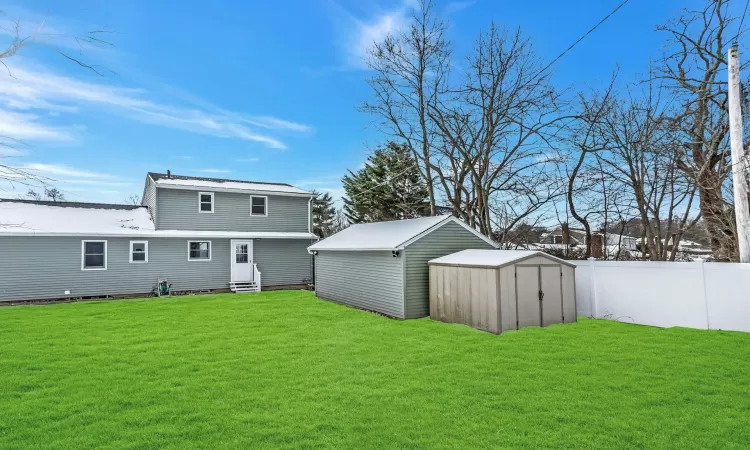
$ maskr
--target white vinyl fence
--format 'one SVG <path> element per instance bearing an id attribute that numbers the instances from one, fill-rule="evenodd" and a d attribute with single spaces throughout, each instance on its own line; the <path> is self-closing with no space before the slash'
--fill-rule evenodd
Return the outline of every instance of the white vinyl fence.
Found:
<path id="1" fill-rule="evenodd" d="M 579 315 L 661 327 L 686 327 L 702 329 L 750 331 L 750 264 L 690 262 L 660 262 L 600 261 L 576 261 L 576 288 L 577 310 Z"/>

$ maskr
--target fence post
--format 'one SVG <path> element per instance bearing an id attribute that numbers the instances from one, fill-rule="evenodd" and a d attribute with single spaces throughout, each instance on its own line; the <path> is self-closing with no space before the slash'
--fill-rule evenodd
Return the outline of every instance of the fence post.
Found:
<path id="1" fill-rule="evenodd" d="M 706 321 L 706 330 L 711 330 L 710 325 L 708 299 L 706 284 L 705 261 L 704 259 L 699 258 L 695 260 L 700 266 L 701 278 L 702 290 L 702 294 L 704 298 L 705 311 Z"/>
<path id="2" fill-rule="evenodd" d="M 590 276 L 589 285 L 590 291 L 589 296 L 590 294 L 591 313 L 594 318 L 598 318 L 598 308 L 596 295 L 595 276 L 595 266 L 596 258 L 590 257 L 588 260 L 590 264 Z"/>

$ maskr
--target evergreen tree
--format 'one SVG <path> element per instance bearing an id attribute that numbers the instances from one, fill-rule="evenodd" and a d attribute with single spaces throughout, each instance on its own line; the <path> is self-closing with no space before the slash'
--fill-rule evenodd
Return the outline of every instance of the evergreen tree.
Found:
<path id="1" fill-rule="evenodd" d="M 313 191 L 314 197 L 312 203 L 312 209 L 313 231 L 316 235 L 322 238 L 329 236 L 336 231 L 334 224 L 336 212 L 330 193 L 322 193 Z"/>
<path id="2" fill-rule="evenodd" d="M 428 216 L 429 210 L 428 192 L 416 162 L 408 146 L 390 142 L 369 156 L 364 168 L 344 176 L 342 181 L 346 194 L 344 198 L 344 213 L 350 223 L 358 223 L 397 220 Z"/>

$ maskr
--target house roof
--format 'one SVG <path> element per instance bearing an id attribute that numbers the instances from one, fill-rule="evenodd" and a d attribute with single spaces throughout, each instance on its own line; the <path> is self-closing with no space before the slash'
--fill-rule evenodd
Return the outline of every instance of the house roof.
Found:
<path id="1" fill-rule="evenodd" d="M 35 201 L 29 200 L 10 200 L 2 199 L 0 203 L 0 234 L 41 233 L 78 233 L 82 234 L 91 233 L 105 233 L 128 234 L 138 231 L 154 232 L 155 228 L 148 211 L 146 207 L 134 205 L 122 205 L 91 203 Z"/>
<path id="2" fill-rule="evenodd" d="M 299 195 L 308 196 L 312 193 L 285 183 L 264 182 L 226 179 L 215 178 L 197 177 L 149 172 L 148 175 L 158 187 L 169 188 L 201 190 L 210 190 L 234 192 L 275 193 L 290 195 Z"/>
<path id="3" fill-rule="evenodd" d="M 354 251 L 381 250 L 399 250 L 449 222 L 456 222 L 474 234 L 492 245 L 497 246 L 491 240 L 453 216 L 433 216 L 430 217 L 353 225 L 309 247 L 308 251 L 329 250 Z"/>
<path id="4" fill-rule="evenodd" d="M 536 256 L 540 256 L 568 266 L 575 267 L 575 265 L 567 261 L 539 251 L 521 250 L 465 250 L 435 259 L 429 261 L 428 264 L 458 266 L 485 267 L 501 267 L 516 263 Z"/>
<path id="5" fill-rule="evenodd" d="M 143 206 L 93 203 L 64 202 L 0 199 L 0 236 L 38 236 L 139 237 L 194 238 L 230 238 L 316 239 L 315 234 L 300 232 L 244 232 L 222 231 L 166 230 L 156 230 L 147 208 Z"/>

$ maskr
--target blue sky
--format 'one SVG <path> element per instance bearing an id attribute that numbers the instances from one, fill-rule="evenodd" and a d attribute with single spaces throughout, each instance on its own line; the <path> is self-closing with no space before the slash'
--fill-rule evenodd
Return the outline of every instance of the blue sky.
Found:
<path id="1" fill-rule="evenodd" d="M 293 183 L 301 188 L 327 190 L 340 197 L 340 179 L 347 169 L 359 168 L 369 150 L 387 139 L 371 123 L 373 118 L 357 111 L 357 105 L 369 98 L 368 73 L 361 58 L 368 44 L 405 24 L 413 0 L 183 1 L 29 1 L 0 4 L 5 29 L 9 19 L 20 20 L 26 32 L 35 32 L 41 24 L 40 45 L 30 46 L 6 61 L 13 77 L 0 70 L 0 133 L 23 140 L 16 152 L 4 151 L 4 163 L 35 170 L 53 179 L 70 200 L 119 202 L 141 191 L 145 172 L 171 169 L 173 173 Z M 678 14 L 680 8 L 702 4 L 692 0 L 633 0 L 553 67 L 557 85 L 577 89 L 606 83 L 617 64 L 623 81 L 646 71 L 650 57 L 659 57 L 664 35 L 654 31 L 655 26 Z M 487 27 L 490 20 L 508 27 L 522 26 L 543 59 L 551 60 L 616 6 L 621 0 L 539 1 L 482 0 L 436 1 L 449 25 L 449 36 L 458 58 L 470 48 L 479 30 Z M 57 55 L 53 46 L 74 53 L 80 51 L 69 37 L 105 27 L 113 32 L 108 38 L 116 45 L 109 49 L 84 47 L 82 59 L 109 69 L 102 78 Z M 15 196 L 26 188 L 1 183 L 0 196 Z M 740 15 L 743 4 L 730 5 Z"/>

